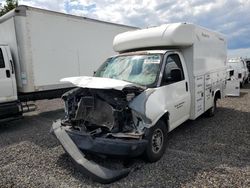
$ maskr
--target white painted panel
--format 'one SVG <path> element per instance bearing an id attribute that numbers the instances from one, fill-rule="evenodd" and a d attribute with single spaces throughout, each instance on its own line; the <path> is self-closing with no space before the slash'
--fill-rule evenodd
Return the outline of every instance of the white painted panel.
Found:
<path id="1" fill-rule="evenodd" d="M 31 50 L 35 89 L 41 90 L 49 88 L 51 89 L 61 87 L 60 79 L 67 77 L 80 76 L 92 76 L 94 71 L 110 56 L 115 54 L 112 48 L 113 37 L 117 34 L 132 29 L 128 27 L 87 20 L 89 19 L 76 19 L 72 17 L 63 16 L 60 14 L 47 13 L 46 11 L 27 11 L 28 13 L 29 24 L 28 25 L 30 33 Z"/>

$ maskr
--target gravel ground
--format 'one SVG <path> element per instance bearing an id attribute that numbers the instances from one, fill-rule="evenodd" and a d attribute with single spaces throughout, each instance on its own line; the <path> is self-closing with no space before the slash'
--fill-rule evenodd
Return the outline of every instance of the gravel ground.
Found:
<path id="1" fill-rule="evenodd" d="M 219 102 L 218 112 L 215 117 L 211 118 L 201 117 L 194 121 L 188 121 L 170 133 L 166 152 L 161 160 L 153 164 L 146 163 L 141 159 L 135 159 L 124 162 L 119 160 L 111 159 L 100 160 L 100 162 L 112 167 L 119 168 L 125 165 L 132 169 L 131 173 L 125 178 L 117 182 L 108 185 L 104 185 L 94 182 L 76 169 L 73 164 L 70 158 L 64 151 L 57 141 L 49 132 L 52 122 L 53 121 L 63 116 L 63 106 L 60 100 L 41 101 L 37 102 L 38 111 L 27 114 L 23 119 L 0 125 L 0 187 L 112 187 L 222 187 L 250 187 L 250 84 L 241 90 L 241 97 L 226 98 Z"/>

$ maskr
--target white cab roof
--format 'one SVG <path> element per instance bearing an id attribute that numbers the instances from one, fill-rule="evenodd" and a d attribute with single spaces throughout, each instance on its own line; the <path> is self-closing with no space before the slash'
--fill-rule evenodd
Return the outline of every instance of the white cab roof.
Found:
<path id="1" fill-rule="evenodd" d="M 224 40 L 224 37 L 220 34 L 216 32 L 208 30 L 202 27 L 193 24 L 187 23 L 173 23 L 171 24 L 166 24 L 156 27 L 151 28 L 132 31 L 126 32 L 118 35 L 114 38 L 113 45 L 114 50 L 118 52 L 128 51 L 132 49 L 140 49 L 144 48 L 165 46 L 172 47 L 180 46 L 184 47 L 193 45 L 197 38 L 196 28 L 200 28 L 205 32 L 200 34 L 207 35 L 201 37 L 209 37 L 209 33 L 213 33 L 213 35 L 216 35 L 219 40 Z"/>

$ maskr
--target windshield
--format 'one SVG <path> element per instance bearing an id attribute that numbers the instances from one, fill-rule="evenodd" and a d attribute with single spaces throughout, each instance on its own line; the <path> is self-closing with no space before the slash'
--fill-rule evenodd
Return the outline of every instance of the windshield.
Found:
<path id="1" fill-rule="evenodd" d="M 112 58 L 108 59 L 99 69 L 94 76 L 99 77 L 111 78 L 115 79 L 122 80 L 134 83 L 145 86 L 147 86 L 155 83 L 158 74 L 160 70 L 160 65 L 161 57 L 163 57 L 159 54 L 149 54 L 145 55 L 135 55 L 119 56 Z"/>

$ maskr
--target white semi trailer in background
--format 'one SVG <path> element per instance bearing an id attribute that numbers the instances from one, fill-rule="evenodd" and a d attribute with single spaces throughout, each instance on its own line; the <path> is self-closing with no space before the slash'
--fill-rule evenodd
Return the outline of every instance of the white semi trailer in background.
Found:
<path id="1" fill-rule="evenodd" d="M 153 162 L 159 160 L 165 152 L 168 133 L 187 120 L 194 120 L 206 112 L 208 116 L 213 116 L 216 111 L 216 100 L 223 98 L 225 94 L 227 49 L 227 43 L 225 37 L 221 34 L 193 24 L 177 23 L 168 24 L 157 27 L 127 32 L 117 35 L 114 40 L 114 49 L 121 54 L 109 58 L 96 72 L 95 77 L 78 77 L 66 78 L 61 81 L 73 83 L 77 88 L 64 94 L 62 98 L 65 103 L 65 118 L 52 124 L 54 134 L 77 164 L 98 181 L 105 183 L 109 183 L 127 175 L 129 171 L 125 169 L 112 171 L 87 160 L 84 156 L 83 152 L 104 155 L 113 155 L 121 157 L 132 157 L 144 155 L 148 161 Z"/>
<path id="2" fill-rule="evenodd" d="M 133 27 L 105 22 L 82 17 L 75 16 L 24 6 L 20 6 L 0 18 L 0 120 L 7 120 L 22 116 L 23 111 L 34 110 L 34 105 L 23 105 L 22 102 L 41 99 L 49 99 L 59 97 L 73 85 L 58 82 L 62 78 L 72 76 L 88 75 L 91 76 L 101 63 L 105 61 L 105 58 L 115 53 L 112 48 L 112 42 L 115 35 L 130 30 L 137 29 Z"/>

